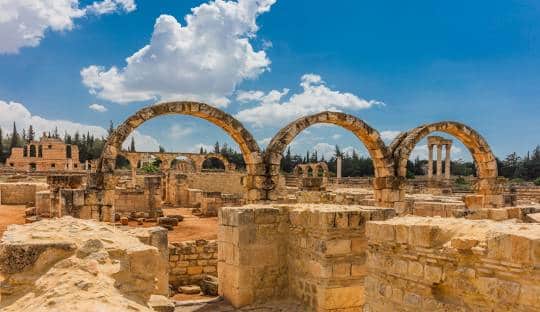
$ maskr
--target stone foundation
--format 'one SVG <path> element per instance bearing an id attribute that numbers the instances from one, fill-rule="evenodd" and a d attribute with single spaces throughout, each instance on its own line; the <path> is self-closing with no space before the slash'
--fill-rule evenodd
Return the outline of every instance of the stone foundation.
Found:
<path id="1" fill-rule="evenodd" d="M 300 300 L 310 309 L 321 311 L 340 311 L 360 309 L 364 302 L 363 297 L 364 280 L 366 271 L 365 262 L 367 243 L 365 236 L 365 223 L 370 220 L 384 220 L 394 216 L 394 210 L 372 207 L 327 205 L 250 205 L 241 207 L 228 207 L 220 209 L 218 240 L 218 272 L 220 293 L 235 306 L 239 307 L 253 303 L 291 296 Z"/>
<path id="2" fill-rule="evenodd" d="M 217 276 L 218 246 L 216 240 L 197 240 L 193 241 L 176 242 L 169 245 L 169 284 L 176 290 L 179 286 L 190 285 L 199 285 L 206 274 L 210 275 Z"/>
<path id="3" fill-rule="evenodd" d="M 495 222 L 486 220 L 473 221 L 460 219 L 440 218 L 403 217 L 381 222 L 369 222 L 367 226 L 367 236 L 369 240 L 368 265 L 368 276 L 365 281 L 367 294 L 365 311 L 536 311 L 540 309 L 540 299 L 538 295 L 540 288 L 540 259 L 538 255 L 540 251 L 540 224 L 531 225 Z"/>

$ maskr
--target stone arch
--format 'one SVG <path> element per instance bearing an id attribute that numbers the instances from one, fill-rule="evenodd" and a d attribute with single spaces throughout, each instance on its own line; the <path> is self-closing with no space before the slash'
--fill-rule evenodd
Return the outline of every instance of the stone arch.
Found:
<path id="1" fill-rule="evenodd" d="M 224 130 L 239 146 L 244 158 L 246 164 L 247 174 L 245 181 L 246 192 L 248 201 L 255 201 L 261 199 L 264 195 L 262 191 L 265 180 L 264 176 L 265 172 L 259 147 L 256 141 L 249 132 L 240 122 L 230 115 L 214 107 L 203 103 L 183 101 L 161 103 L 146 107 L 140 110 L 128 118 L 111 133 L 103 150 L 97 169 L 98 175 L 112 174 L 114 169 L 114 161 L 117 154 L 121 152 L 121 147 L 126 138 L 138 127 L 145 122 L 159 116 L 177 114 L 194 116 L 209 121 Z M 112 183 L 102 182 L 101 185 L 107 185 Z"/>
<path id="2" fill-rule="evenodd" d="M 486 140 L 474 129 L 462 123 L 450 121 L 442 121 L 434 123 L 422 125 L 409 131 L 403 136 L 396 138 L 399 142 L 395 144 L 395 148 L 393 151 L 396 167 L 396 175 L 400 177 L 405 177 L 407 162 L 414 147 L 424 138 L 433 132 L 443 132 L 453 136 L 465 145 L 470 152 L 476 164 L 477 170 L 478 182 L 476 186 L 476 192 L 480 195 L 485 195 L 484 206 L 498 206 L 502 204 L 502 199 L 500 186 L 497 180 L 498 175 L 496 158 Z"/>
<path id="3" fill-rule="evenodd" d="M 201 171 L 203 168 L 203 166 L 206 161 L 212 159 L 218 159 L 223 165 L 225 173 L 226 171 L 227 173 L 230 169 L 231 165 L 228 160 L 227 158 L 220 154 L 214 153 L 210 153 L 208 154 L 204 154 L 204 157 L 200 165 Z"/>
<path id="4" fill-rule="evenodd" d="M 377 131 L 360 119 L 354 116 L 345 113 L 324 111 L 320 113 L 300 118 L 292 122 L 280 130 L 272 139 L 267 148 L 265 156 L 265 161 L 267 166 L 269 183 L 266 183 L 270 186 L 269 195 L 269 199 L 277 198 L 279 191 L 275 189 L 279 181 L 280 162 L 284 151 L 287 145 L 290 144 L 299 133 L 310 126 L 320 123 L 333 124 L 351 131 L 366 147 L 374 164 L 375 177 L 374 181 L 375 199 L 378 204 L 384 206 L 392 206 L 401 198 L 395 191 L 400 189 L 400 183 L 395 179 L 393 158 Z"/>

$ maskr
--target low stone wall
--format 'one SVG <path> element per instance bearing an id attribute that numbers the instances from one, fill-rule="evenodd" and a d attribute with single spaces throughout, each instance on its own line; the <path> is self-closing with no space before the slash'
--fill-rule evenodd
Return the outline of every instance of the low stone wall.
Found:
<path id="1" fill-rule="evenodd" d="M 358 205 L 371 206 L 375 204 L 374 198 L 372 193 L 356 193 L 352 191 L 348 193 L 344 192 L 316 191 L 299 191 L 294 194 L 297 203 L 331 204 L 346 205 Z"/>
<path id="2" fill-rule="evenodd" d="M 244 194 L 244 188 L 242 184 L 242 179 L 245 175 L 245 173 L 239 172 L 218 172 L 206 173 L 186 173 L 186 181 L 188 188 L 199 189 L 208 192 L 218 192 L 232 194 Z"/>
<path id="3" fill-rule="evenodd" d="M 217 276 L 218 249 L 217 241 L 213 240 L 197 240 L 193 241 L 175 242 L 169 245 L 169 283 L 176 290 L 179 286 L 190 285 L 198 285 L 206 274 Z"/>
<path id="4" fill-rule="evenodd" d="M 460 219 L 442 218 L 401 217 L 386 221 L 368 222 L 366 231 L 369 242 L 368 263 L 368 276 L 366 280 L 366 302 L 365 311 L 538 311 L 540 307 L 540 298 L 538 294 L 540 290 L 540 233 L 540 224 L 521 224 L 503 223 L 486 220 L 473 221 Z"/>
<path id="5" fill-rule="evenodd" d="M 125 214 L 129 214 L 133 212 L 143 212 L 148 210 L 148 203 L 149 199 L 148 196 L 143 189 L 132 189 L 129 188 L 125 189 L 116 189 L 115 192 L 114 205 L 116 212 L 122 215 Z M 154 199 L 156 203 L 160 203 L 161 201 L 160 195 L 154 195 Z"/>
<path id="6" fill-rule="evenodd" d="M 515 186 L 510 186 L 505 189 L 505 194 L 510 195 L 514 195 L 518 202 L 531 202 L 540 203 L 540 186 L 536 186 L 532 184 L 531 185 Z"/>
<path id="7" fill-rule="evenodd" d="M 394 209 L 359 206 L 301 204 L 303 205 L 251 205 L 239 207 L 225 207 L 220 210 L 219 218 L 218 249 L 219 292 L 235 306 L 240 307 L 256 302 L 262 302 L 272 299 L 292 296 L 302 301 L 308 309 L 319 311 L 359 311 L 364 303 L 363 296 L 367 242 L 365 236 L 365 223 L 370 220 L 384 220 L 394 216 Z"/>
<path id="8" fill-rule="evenodd" d="M 44 183 L 15 182 L 17 183 L 0 183 L 0 198 L 1 204 L 10 205 L 24 205 L 35 204 L 35 200 L 36 192 L 43 191 L 48 189 L 48 184 Z"/>

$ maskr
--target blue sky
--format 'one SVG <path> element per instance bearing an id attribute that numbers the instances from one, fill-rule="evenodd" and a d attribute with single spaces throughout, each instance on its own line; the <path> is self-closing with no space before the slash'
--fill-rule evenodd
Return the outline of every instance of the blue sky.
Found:
<path id="1" fill-rule="evenodd" d="M 174 0 L 123 0 L 75 1 L 63 20 L 50 20 L 15 0 L 9 0 L 0 6 L 0 127 L 9 132 L 12 118 L 23 124 L 31 122 L 43 129 L 57 125 L 68 130 L 79 129 L 101 133 L 111 119 L 117 124 L 142 107 L 163 99 L 198 99 L 217 106 L 238 117 L 263 145 L 279 128 L 295 117 L 323 109 L 337 109 L 359 116 L 388 137 L 422 123 L 443 120 L 457 120 L 471 125 L 485 137 L 499 158 L 513 151 L 523 154 L 540 142 L 540 3 L 533 1 L 460 1 L 445 2 L 423 1 L 408 2 L 398 1 L 305 1 L 241 0 L 237 3 Z M 210 145 L 217 140 L 230 142 L 222 131 L 207 122 L 181 116 L 156 119 L 141 127 L 136 137 L 140 149 L 151 148 L 158 142 L 168 150 L 195 150 L 199 144 Z M 362 149 L 360 143 L 350 134 L 336 127 L 312 127 L 298 138 L 292 148 L 299 153 L 316 146 L 323 152 L 335 144 Z M 13 31 L 22 25 L 34 29 L 34 41 Z M 470 158 L 459 144 L 454 157 Z M 88 108 L 92 104 L 99 104 L 108 110 L 102 113 Z M 40 25 L 28 24 L 39 16 Z M 39 0 L 48 8 L 51 0 Z M 127 65 L 127 57 L 131 57 L 133 64 Z M 190 13 L 191 23 L 184 20 Z"/>

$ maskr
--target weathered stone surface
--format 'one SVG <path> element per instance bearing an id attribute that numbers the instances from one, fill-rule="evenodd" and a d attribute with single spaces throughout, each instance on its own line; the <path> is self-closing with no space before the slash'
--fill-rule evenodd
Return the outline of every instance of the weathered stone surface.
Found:
<path id="1" fill-rule="evenodd" d="M 0 273 L 4 278 L 0 288 L 2 300 L 0 304 L 2 311 L 67 311 L 72 310 L 89 311 L 97 308 L 106 311 L 124 311 L 132 309 L 143 311 L 150 311 L 146 304 L 152 294 L 167 295 L 168 288 L 167 267 L 166 259 L 159 249 L 153 246 L 151 229 L 137 229 L 138 233 L 144 231 L 149 233 L 140 237 L 98 222 L 65 217 L 60 219 L 46 220 L 22 226 L 16 225 L 9 226 L 0 244 Z M 148 237 L 149 244 L 143 243 L 144 237 Z"/>
<path id="2" fill-rule="evenodd" d="M 175 306 L 173 302 L 171 300 L 164 296 L 158 295 L 152 295 L 148 303 L 149 305 L 154 311 L 159 312 L 174 312 L 175 310 Z"/>
<path id="3" fill-rule="evenodd" d="M 201 291 L 206 295 L 213 296 L 217 296 L 218 294 L 218 281 L 217 277 L 210 275 L 205 275 L 202 281 L 201 282 Z"/>
<path id="4" fill-rule="evenodd" d="M 540 270 L 536 263 L 540 263 L 540 258 L 534 256 L 540 254 L 540 224 L 532 224 L 446 218 L 401 217 L 385 221 L 368 222 L 367 235 L 369 240 L 368 263 L 368 275 L 365 282 L 367 295 L 365 310 L 373 311 L 535 311 L 540 309 L 540 300 L 531 298 L 531 292 L 540 288 Z M 422 233 L 420 241 L 410 234 L 408 240 L 402 240 L 398 248 L 394 241 L 380 240 L 380 232 L 388 232 L 387 227 L 394 227 L 398 233 Z M 429 229 L 437 229 L 437 235 L 425 235 Z"/>
<path id="5" fill-rule="evenodd" d="M 194 285 L 189 285 L 185 286 L 181 286 L 178 288 L 179 292 L 183 293 L 184 294 L 199 294 L 201 291 L 201 287 Z"/>

